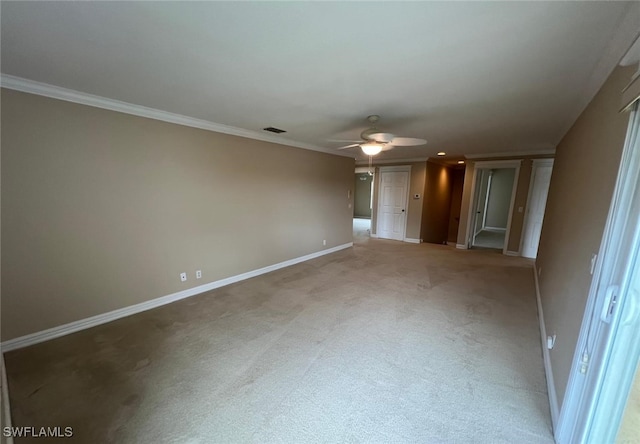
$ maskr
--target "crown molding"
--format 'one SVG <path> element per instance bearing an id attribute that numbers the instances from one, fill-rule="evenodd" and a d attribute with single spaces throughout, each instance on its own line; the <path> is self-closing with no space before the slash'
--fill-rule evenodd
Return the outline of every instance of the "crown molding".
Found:
<path id="1" fill-rule="evenodd" d="M 191 117 L 95 95 L 6 74 L 0 74 L 0 87 L 70 102 L 147 118 L 199 129 L 267 142 L 326 153 L 346 157 L 352 157 L 351 155 L 315 145 L 294 141 L 280 137 Z"/>
<path id="2" fill-rule="evenodd" d="M 624 59 L 625 56 L 630 50 L 635 41 L 640 38 L 640 30 L 637 25 L 640 21 L 640 2 L 629 2 L 626 12 L 622 16 L 613 35 L 609 40 L 605 49 L 591 72 L 586 85 L 583 89 L 580 95 L 576 114 L 570 116 L 563 124 L 557 144 L 559 144 L 573 126 L 578 118 L 580 116 L 614 70 Z"/>
<path id="3" fill-rule="evenodd" d="M 557 149 L 553 148 L 553 149 L 525 151 L 507 152 L 488 153 L 480 154 L 465 154 L 464 157 L 468 159 L 490 158 L 507 157 L 520 157 L 524 156 L 545 155 L 555 155 Z"/>

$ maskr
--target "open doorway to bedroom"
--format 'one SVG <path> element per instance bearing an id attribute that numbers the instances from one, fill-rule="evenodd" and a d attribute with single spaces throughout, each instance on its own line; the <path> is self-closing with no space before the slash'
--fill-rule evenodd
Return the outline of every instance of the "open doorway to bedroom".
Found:
<path id="1" fill-rule="evenodd" d="M 357 168 L 355 172 L 354 197 L 353 216 L 353 228 L 354 238 L 358 238 L 369 237 L 371 232 L 371 223 L 372 215 L 374 174 L 367 169 Z"/>
<path id="2" fill-rule="evenodd" d="M 509 225 L 511 204 L 516 172 L 516 168 L 476 168 L 476 186 L 474 202 L 474 217 L 471 244 L 471 248 L 486 248 L 503 250 Z"/>
<path id="3" fill-rule="evenodd" d="M 495 161 L 483 161 L 475 162 L 472 174 L 470 196 L 468 207 L 467 225 L 465 233 L 465 248 L 475 248 L 501 250 L 503 254 L 507 254 L 507 247 L 509 243 L 517 186 L 520 174 L 521 160 L 499 160 Z"/>

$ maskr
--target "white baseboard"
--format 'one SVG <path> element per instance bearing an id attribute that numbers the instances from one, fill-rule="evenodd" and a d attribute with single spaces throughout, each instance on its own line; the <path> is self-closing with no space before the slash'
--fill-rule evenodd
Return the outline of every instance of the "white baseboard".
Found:
<path id="1" fill-rule="evenodd" d="M 145 311 L 218 288 L 306 261 L 353 246 L 353 241 L 341 245 L 251 271 L 212 282 L 130 306 L 119 309 L 59 326 L 6 341 L 0 344 L 3 353 L 9 351 L 25 347 L 56 338 Z"/>
<path id="2" fill-rule="evenodd" d="M 520 257 L 520 253 L 516 251 L 506 251 L 504 254 L 508 256 Z"/>
<path id="3" fill-rule="evenodd" d="M 468 249 L 466 244 L 456 244 L 456 249 L 468 250 L 466 249 Z"/>
<path id="4" fill-rule="evenodd" d="M 2 430 L 4 431 L 6 427 L 11 427 L 12 425 L 8 387 L 8 383 L 6 375 L 6 370 L 4 361 L 4 357 L 0 352 L 1 370 L 1 397 L 0 401 L 2 408 L 3 415 L 1 423 L 2 423 Z M 13 444 L 13 436 L 7 436 L 3 442 L 6 442 L 6 444 Z"/>
<path id="5" fill-rule="evenodd" d="M 378 235 L 374 233 L 370 233 L 370 237 L 373 238 L 378 238 Z"/>
<path id="6" fill-rule="evenodd" d="M 544 320 L 538 276 L 538 272 L 535 263 L 533 268 L 536 294 L 537 303 L 540 326 L 541 342 L 544 365 L 546 377 L 548 393 L 553 430 L 556 430 L 559 414 L 559 410 L 552 369 L 551 367 L 550 360 L 549 350 L 547 347 L 547 339 L 546 328 Z"/>
<path id="7" fill-rule="evenodd" d="M 418 244 L 422 242 L 422 240 L 420 239 L 408 238 L 404 238 L 404 242 L 412 243 L 416 243 Z"/>
<path id="8" fill-rule="evenodd" d="M 496 227 L 486 226 L 482 228 L 484 229 L 499 232 L 506 232 L 506 228 L 498 227 Z"/>

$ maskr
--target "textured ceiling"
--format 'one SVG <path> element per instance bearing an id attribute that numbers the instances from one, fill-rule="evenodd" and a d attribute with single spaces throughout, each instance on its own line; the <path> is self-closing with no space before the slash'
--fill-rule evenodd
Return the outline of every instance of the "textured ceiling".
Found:
<path id="1" fill-rule="evenodd" d="M 379 129 L 399 135 L 428 139 L 427 146 L 395 149 L 381 154 L 383 159 L 433 156 L 438 151 L 446 151 L 451 157 L 487 153 L 552 150 L 618 60 L 602 65 L 633 5 L 622 2 L 471 2 L 422 3 L 232 2 L 176 3 L 162 2 L 3 2 L 1 13 L 2 73 L 257 132 L 269 125 L 288 131 L 280 137 L 332 150 L 341 145 L 327 140 L 356 138 L 367 126 L 366 115 L 381 114 Z M 359 155 L 357 147 L 349 153 Z"/>

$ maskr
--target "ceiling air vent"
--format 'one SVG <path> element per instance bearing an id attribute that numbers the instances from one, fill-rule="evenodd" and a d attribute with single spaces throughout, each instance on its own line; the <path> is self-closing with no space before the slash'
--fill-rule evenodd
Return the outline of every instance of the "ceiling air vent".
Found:
<path id="1" fill-rule="evenodd" d="M 273 127 L 265 127 L 267 128 L 263 128 L 263 130 L 278 134 L 287 132 L 284 130 Z"/>

